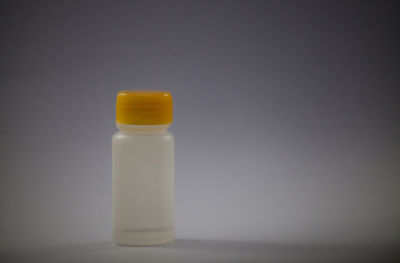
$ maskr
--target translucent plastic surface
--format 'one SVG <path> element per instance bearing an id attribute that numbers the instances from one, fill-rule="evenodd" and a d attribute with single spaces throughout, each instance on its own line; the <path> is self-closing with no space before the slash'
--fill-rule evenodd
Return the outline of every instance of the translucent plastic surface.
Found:
<path id="1" fill-rule="evenodd" d="M 113 211 L 113 238 L 115 243 L 123 245 L 141 246 L 167 243 L 173 240 L 174 236 L 174 138 L 172 134 L 167 132 L 168 125 L 119 125 L 120 131 L 115 134 L 112 141 Z"/>

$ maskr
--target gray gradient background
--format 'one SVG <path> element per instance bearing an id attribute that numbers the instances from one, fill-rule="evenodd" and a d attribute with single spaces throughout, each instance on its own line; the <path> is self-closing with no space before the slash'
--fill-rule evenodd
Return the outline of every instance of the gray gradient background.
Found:
<path id="1" fill-rule="evenodd" d="M 399 88 L 399 11 L 394 2 L 204 1 L 79 1 L 13 1 L 1 3 L 0 118 L 0 170 L 0 244 L 3 249 L 110 241 L 111 236 L 111 136 L 116 130 L 114 122 L 115 93 L 123 89 L 161 89 L 171 91 L 174 97 L 174 122 L 171 128 L 176 137 L 176 234 L 179 239 L 227 240 L 300 244 L 400 244 L 400 156 L 399 97 L 395 90 Z"/>

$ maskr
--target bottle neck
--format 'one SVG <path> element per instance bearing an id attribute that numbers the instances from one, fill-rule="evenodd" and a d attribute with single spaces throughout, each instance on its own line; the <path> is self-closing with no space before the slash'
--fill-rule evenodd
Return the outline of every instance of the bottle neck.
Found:
<path id="1" fill-rule="evenodd" d="M 167 129 L 169 128 L 170 124 L 154 125 L 134 125 L 117 123 L 116 125 L 118 129 L 122 132 L 131 134 L 140 135 L 154 135 L 163 134 L 167 133 Z"/>

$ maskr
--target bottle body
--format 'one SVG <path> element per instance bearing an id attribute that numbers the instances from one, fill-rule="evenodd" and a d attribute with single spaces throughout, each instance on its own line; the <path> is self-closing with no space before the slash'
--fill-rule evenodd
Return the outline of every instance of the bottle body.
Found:
<path id="1" fill-rule="evenodd" d="M 141 246 L 167 243 L 173 240 L 174 236 L 174 136 L 167 131 L 168 125 L 137 125 L 117 124 L 120 131 L 114 134 L 112 141 L 113 220 L 113 238 L 115 243 L 123 245 Z"/>

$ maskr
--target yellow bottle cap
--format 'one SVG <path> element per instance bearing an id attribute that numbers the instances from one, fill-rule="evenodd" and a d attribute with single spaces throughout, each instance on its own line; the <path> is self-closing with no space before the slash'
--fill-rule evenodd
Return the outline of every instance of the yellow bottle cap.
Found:
<path id="1" fill-rule="evenodd" d="M 172 123 L 173 117 L 173 108 L 172 95 L 168 92 L 164 91 L 144 90 L 130 90 L 128 91 L 121 91 L 117 94 L 116 105 L 116 122 L 124 124 L 147 125 L 156 125 Z"/>

